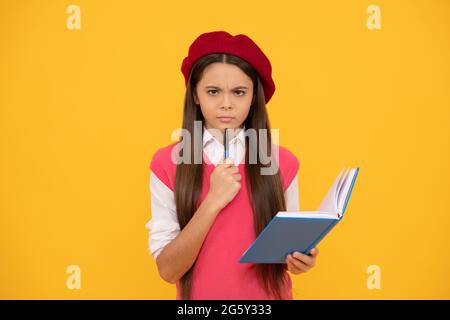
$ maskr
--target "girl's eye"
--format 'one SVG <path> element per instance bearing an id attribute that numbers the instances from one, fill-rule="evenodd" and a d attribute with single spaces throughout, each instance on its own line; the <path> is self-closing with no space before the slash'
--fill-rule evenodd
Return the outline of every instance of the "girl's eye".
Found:
<path id="1" fill-rule="evenodd" d="M 208 93 L 209 94 L 214 96 L 217 95 L 218 90 L 214 89 L 211 89 L 207 91 Z M 241 90 L 236 90 L 235 92 L 237 96 L 241 96 L 245 95 L 245 91 Z"/>

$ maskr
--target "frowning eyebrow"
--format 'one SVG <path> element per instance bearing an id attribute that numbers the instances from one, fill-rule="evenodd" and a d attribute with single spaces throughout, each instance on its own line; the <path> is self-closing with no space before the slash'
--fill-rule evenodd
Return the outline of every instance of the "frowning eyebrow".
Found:
<path id="1" fill-rule="evenodd" d="M 238 86 L 233 88 L 234 90 L 239 89 L 248 89 L 248 87 L 244 86 Z M 216 86 L 208 85 L 209 86 L 205 86 L 205 88 L 220 89 L 220 88 Z"/>

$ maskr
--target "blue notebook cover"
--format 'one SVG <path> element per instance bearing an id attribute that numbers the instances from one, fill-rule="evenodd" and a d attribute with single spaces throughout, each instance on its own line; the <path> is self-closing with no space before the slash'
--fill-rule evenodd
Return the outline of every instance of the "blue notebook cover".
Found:
<path id="1" fill-rule="evenodd" d="M 357 168 L 351 183 L 340 218 L 317 218 L 295 217 L 283 217 L 275 216 L 241 257 L 239 263 L 285 263 L 286 256 L 294 251 L 298 251 L 306 254 L 320 242 L 325 236 L 342 218 L 347 206 L 359 169 Z"/>

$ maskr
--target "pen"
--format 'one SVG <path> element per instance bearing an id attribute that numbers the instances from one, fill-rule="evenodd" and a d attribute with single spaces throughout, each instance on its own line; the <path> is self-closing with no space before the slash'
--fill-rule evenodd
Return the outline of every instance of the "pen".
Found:
<path id="1" fill-rule="evenodd" d="M 224 133 L 223 139 L 224 151 L 224 160 L 228 158 L 229 156 L 229 138 L 227 132 L 228 128 L 225 128 Z"/>

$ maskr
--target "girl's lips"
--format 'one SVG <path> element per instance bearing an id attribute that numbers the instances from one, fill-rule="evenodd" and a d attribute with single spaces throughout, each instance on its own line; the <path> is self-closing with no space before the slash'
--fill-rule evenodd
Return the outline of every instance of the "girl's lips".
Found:
<path id="1" fill-rule="evenodd" d="M 218 117 L 219 121 L 221 121 L 223 123 L 228 123 L 230 122 L 235 118 L 231 117 Z"/>

